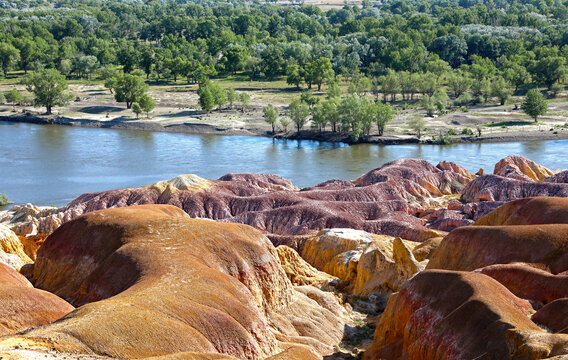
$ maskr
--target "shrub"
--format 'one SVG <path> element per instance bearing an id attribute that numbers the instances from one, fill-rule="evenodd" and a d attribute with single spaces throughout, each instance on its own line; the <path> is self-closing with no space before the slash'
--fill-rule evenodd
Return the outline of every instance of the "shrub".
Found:
<path id="1" fill-rule="evenodd" d="M 464 128 L 461 133 L 462 135 L 466 135 L 473 136 L 474 134 L 473 130 L 472 130 L 468 128 Z"/>
<path id="2" fill-rule="evenodd" d="M 8 204 L 9 203 L 9 199 L 6 194 L 2 193 L 0 193 L 0 206 L 3 206 Z"/>

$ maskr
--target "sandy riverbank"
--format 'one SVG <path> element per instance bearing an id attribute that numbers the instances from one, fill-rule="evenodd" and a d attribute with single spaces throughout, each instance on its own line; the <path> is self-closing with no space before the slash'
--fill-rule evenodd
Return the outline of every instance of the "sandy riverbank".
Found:
<path id="1" fill-rule="evenodd" d="M 48 125 L 78 126 L 83 127 L 134 130 L 160 132 L 167 132 L 197 134 L 209 134 L 235 136 L 263 136 L 281 139 L 308 140 L 354 144 L 352 137 L 348 134 L 335 133 L 330 131 L 321 132 L 312 130 L 303 130 L 299 133 L 293 132 L 286 133 L 280 132 L 273 134 L 265 128 L 260 127 L 236 128 L 230 128 L 218 127 L 208 123 L 186 122 L 170 124 L 160 121 L 140 119 L 119 119 L 101 120 L 79 119 L 62 116 L 40 116 L 27 113 L 28 114 L 14 114 L 8 115 L 0 114 L 0 121 L 11 122 L 18 122 Z M 546 126 L 541 126 L 539 131 L 521 131 L 511 130 L 488 133 L 481 136 L 454 136 L 450 139 L 452 143 L 493 142 L 506 142 L 568 139 L 568 128 L 550 129 Z M 425 136 L 420 139 L 411 135 L 392 135 L 388 134 L 381 136 L 376 135 L 362 136 L 357 143 L 363 143 L 393 145 L 397 144 L 436 143 L 436 136 Z"/>

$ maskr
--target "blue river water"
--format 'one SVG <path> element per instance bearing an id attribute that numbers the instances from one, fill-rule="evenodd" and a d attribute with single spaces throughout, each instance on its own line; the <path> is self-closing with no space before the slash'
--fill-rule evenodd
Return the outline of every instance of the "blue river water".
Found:
<path id="1" fill-rule="evenodd" d="M 455 161 L 474 173 L 482 167 L 488 172 L 492 172 L 495 162 L 508 155 L 521 154 L 551 169 L 568 168 L 568 140 L 500 143 L 476 143 L 445 145 L 350 145 L 302 140 L 276 140 L 260 137 L 200 135 L 72 127 L 0 122 L 0 193 L 6 193 L 13 202 L 61 206 L 83 193 L 147 185 L 182 174 L 196 174 L 207 179 L 215 179 L 230 172 L 274 173 L 289 179 L 299 187 L 311 186 L 329 179 L 352 179 L 389 161 L 402 158 L 423 158 L 435 164 L 442 160 Z"/>

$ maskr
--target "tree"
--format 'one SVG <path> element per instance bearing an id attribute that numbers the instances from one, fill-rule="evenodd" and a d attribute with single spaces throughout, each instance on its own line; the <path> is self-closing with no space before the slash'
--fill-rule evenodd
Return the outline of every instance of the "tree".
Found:
<path id="1" fill-rule="evenodd" d="M 286 134 L 288 133 L 288 127 L 290 123 L 290 122 L 289 118 L 285 117 L 281 117 L 280 120 L 280 125 L 281 125 L 283 129 Z"/>
<path id="2" fill-rule="evenodd" d="M 464 93 L 470 89 L 472 85 L 472 81 L 467 75 L 460 72 L 454 72 L 449 75 L 447 79 L 448 83 L 448 87 L 451 89 L 454 94 L 455 98 L 457 98 Z"/>
<path id="3" fill-rule="evenodd" d="M 522 110 L 528 115 L 535 119 L 533 120 L 537 122 L 538 116 L 545 114 L 548 108 L 547 103 L 544 97 L 541 92 L 536 89 L 532 89 L 527 92 L 525 99 L 521 105 Z"/>
<path id="4" fill-rule="evenodd" d="M 295 65 L 290 65 L 288 66 L 286 71 L 287 75 L 287 84 L 296 86 L 298 90 L 300 89 L 300 85 L 304 80 L 299 66 L 294 64 Z"/>
<path id="5" fill-rule="evenodd" d="M 228 102 L 231 109 L 233 108 L 233 104 L 237 101 L 237 93 L 236 93 L 234 88 L 232 87 L 230 87 L 225 90 L 226 91 L 226 95 L 227 101 Z"/>
<path id="6" fill-rule="evenodd" d="M 322 84 L 335 76 L 332 66 L 331 61 L 329 58 L 322 57 L 306 65 L 305 70 L 306 71 L 305 80 L 308 85 L 315 84 L 318 86 L 318 91 L 320 91 Z"/>
<path id="7" fill-rule="evenodd" d="M 71 96 L 64 92 L 68 89 L 68 85 L 64 75 L 63 75 L 54 69 L 44 69 L 28 75 L 24 78 L 23 82 L 34 96 L 34 100 L 35 104 L 41 105 L 46 107 L 46 111 L 49 116 L 52 112 L 52 106 L 63 106 L 71 100 Z"/>
<path id="8" fill-rule="evenodd" d="M 274 135 L 275 131 L 275 125 L 278 119 L 278 108 L 277 108 L 271 104 L 269 104 L 263 108 L 263 116 L 266 122 L 272 126 L 272 132 Z"/>
<path id="9" fill-rule="evenodd" d="M 352 133 L 352 137 L 354 141 L 358 141 L 360 135 L 362 130 L 363 124 L 364 110 L 364 104 L 361 98 L 356 94 L 349 94 L 342 100 L 339 106 L 339 112 L 342 125 L 342 130 L 346 131 L 350 129 Z"/>
<path id="10" fill-rule="evenodd" d="M 147 117 L 148 119 L 149 117 L 149 112 L 150 112 L 155 108 L 155 104 L 153 100 L 149 95 L 145 94 L 143 94 L 138 98 L 136 102 L 139 106 L 142 111 L 146 113 Z"/>
<path id="11" fill-rule="evenodd" d="M 300 99 L 303 103 L 307 104 L 310 109 L 312 109 L 314 105 L 316 105 L 319 101 L 319 99 L 315 97 L 314 97 L 312 93 L 308 91 L 301 93 L 300 98 Z"/>
<path id="12" fill-rule="evenodd" d="M 512 93 L 511 89 L 508 82 L 502 77 L 499 77 L 491 82 L 490 91 L 491 96 L 499 99 L 501 105 L 505 105 L 505 103 Z"/>
<path id="13" fill-rule="evenodd" d="M 210 81 L 199 83 L 199 87 L 197 92 L 199 97 L 199 102 L 202 109 L 207 112 L 211 111 L 215 105 L 215 98 L 211 90 Z"/>
<path id="14" fill-rule="evenodd" d="M 438 90 L 439 86 L 438 79 L 434 73 L 427 72 L 420 75 L 418 86 L 419 90 L 423 95 L 427 95 L 431 97 Z"/>
<path id="15" fill-rule="evenodd" d="M 218 109 L 219 109 L 224 105 L 227 103 L 227 99 L 225 90 L 220 87 L 220 86 L 216 84 L 212 84 L 210 85 L 211 89 L 211 92 L 214 99 L 214 102 Z"/>
<path id="16" fill-rule="evenodd" d="M 17 104 L 21 101 L 22 97 L 20 93 L 17 89 L 14 88 L 4 94 L 4 96 L 7 102 L 10 103 L 15 106 Z"/>
<path id="17" fill-rule="evenodd" d="M 244 63 L 248 55 L 245 47 L 237 46 L 231 46 L 226 50 L 223 58 L 226 70 L 234 74 L 235 72 L 243 69 Z"/>
<path id="18" fill-rule="evenodd" d="M 548 56 L 536 61 L 532 68 L 533 78 L 537 83 L 546 85 L 550 89 L 551 86 L 565 77 L 567 71 L 566 66 L 566 59 L 562 57 L 558 56 Z"/>
<path id="19" fill-rule="evenodd" d="M 434 96 L 424 95 L 424 96 L 421 101 L 422 106 L 423 106 L 426 111 L 428 116 L 432 117 L 434 114 L 435 109 L 436 111 L 436 106 Z"/>
<path id="20" fill-rule="evenodd" d="M 505 68 L 503 72 L 503 76 L 507 81 L 515 86 L 514 92 L 517 92 L 521 86 L 530 83 L 532 79 L 530 74 L 524 66 L 515 63 L 510 65 Z"/>
<path id="21" fill-rule="evenodd" d="M 116 75 L 115 81 L 113 81 L 108 85 L 113 87 L 115 94 L 115 100 L 118 102 L 125 102 L 128 110 L 130 109 L 133 103 L 137 101 L 138 98 L 145 94 L 148 89 L 148 85 L 145 83 L 143 78 L 138 76 L 124 73 L 121 73 Z"/>
<path id="22" fill-rule="evenodd" d="M 438 111 L 439 114 L 442 114 L 443 112 L 447 107 L 450 101 L 450 100 L 447 94 L 444 90 L 440 89 L 436 91 L 432 97 L 433 99 L 434 105 Z"/>
<path id="23" fill-rule="evenodd" d="M 426 125 L 426 121 L 421 117 L 417 116 L 413 117 L 412 117 L 408 123 L 409 127 L 417 134 L 418 139 L 420 139 L 424 130 Z"/>
<path id="24" fill-rule="evenodd" d="M 152 68 L 156 61 L 154 50 L 149 46 L 144 46 L 141 51 L 138 64 L 144 71 L 146 75 L 146 79 L 148 79 L 151 72 L 152 72 Z"/>
<path id="25" fill-rule="evenodd" d="M 250 103 L 250 96 L 249 94 L 245 92 L 241 92 L 239 95 L 239 101 L 241 102 L 242 108 L 242 110 L 243 114 L 246 108 Z"/>
<path id="26" fill-rule="evenodd" d="M 380 78 L 381 85 L 381 89 L 384 98 L 384 102 L 388 101 L 387 100 L 387 95 L 391 95 L 391 101 L 396 101 L 396 95 L 400 89 L 399 79 L 397 75 L 393 70 L 389 70 L 388 74 Z"/>
<path id="27" fill-rule="evenodd" d="M 141 112 L 142 113 L 143 111 L 138 103 L 133 103 L 132 107 L 132 111 L 136 114 L 136 118 L 138 119 Z"/>
<path id="28" fill-rule="evenodd" d="M 73 65 L 70 59 L 62 59 L 60 62 L 58 69 L 60 72 L 68 78 L 71 73 L 73 69 Z"/>
<path id="29" fill-rule="evenodd" d="M 294 99 L 289 105 L 289 115 L 292 120 L 296 126 L 298 134 L 302 128 L 305 124 L 307 120 L 309 114 L 309 110 L 308 105 L 302 103 L 300 99 Z"/>
<path id="30" fill-rule="evenodd" d="M 99 64 L 98 59 L 94 56 L 81 56 L 76 62 L 75 66 L 79 75 L 79 77 L 83 77 L 86 75 L 90 80 L 90 77 L 91 73 L 95 71 Z"/>
<path id="31" fill-rule="evenodd" d="M 385 104 L 378 102 L 373 105 L 373 111 L 372 115 L 375 123 L 377 125 L 378 135 L 382 136 L 387 123 L 391 121 L 394 117 L 394 112 L 389 103 Z"/>
<path id="32" fill-rule="evenodd" d="M 430 50 L 438 54 L 440 58 L 446 61 L 453 67 L 457 67 L 463 63 L 467 54 L 468 47 L 466 41 L 452 34 L 453 35 L 448 35 L 439 37 L 434 40 L 430 46 Z"/>
<path id="33" fill-rule="evenodd" d="M 8 43 L 0 43 L 0 66 L 2 69 L 5 78 L 7 77 L 7 73 L 15 62 L 19 60 L 20 54 L 19 50 L 12 45 Z"/>
<path id="34" fill-rule="evenodd" d="M 341 90 L 337 82 L 338 81 L 331 81 L 328 86 L 327 93 L 327 99 L 340 98 L 341 96 Z"/>

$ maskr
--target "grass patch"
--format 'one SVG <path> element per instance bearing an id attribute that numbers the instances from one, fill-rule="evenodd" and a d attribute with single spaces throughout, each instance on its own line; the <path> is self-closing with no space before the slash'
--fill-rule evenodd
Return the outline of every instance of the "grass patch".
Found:
<path id="1" fill-rule="evenodd" d="M 504 127 L 517 126 L 538 125 L 538 124 L 533 121 L 513 120 L 509 121 L 504 121 L 493 123 L 488 123 L 483 125 L 483 126 L 492 128 L 495 127 Z"/>

